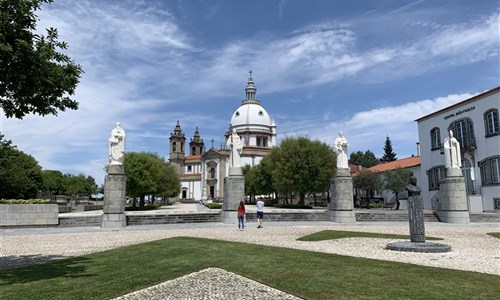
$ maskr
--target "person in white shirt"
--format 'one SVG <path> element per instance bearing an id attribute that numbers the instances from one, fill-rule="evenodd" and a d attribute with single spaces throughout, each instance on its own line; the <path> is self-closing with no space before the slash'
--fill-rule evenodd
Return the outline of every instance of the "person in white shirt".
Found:
<path id="1" fill-rule="evenodd" d="M 263 220 L 264 210 L 264 204 L 265 204 L 262 200 L 258 200 L 256 204 L 257 210 L 257 217 L 258 227 L 256 228 L 263 228 L 262 224 Z"/>

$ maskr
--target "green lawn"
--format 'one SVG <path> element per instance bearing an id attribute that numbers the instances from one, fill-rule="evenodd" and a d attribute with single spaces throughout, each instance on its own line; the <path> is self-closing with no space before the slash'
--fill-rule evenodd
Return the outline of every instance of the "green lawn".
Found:
<path id="1" fill-rule="evenodd" d="M 496 238 L 500 239 L 500 232 L 491 232 L 486 234 Z"/>
<path id="2" fill-rule="evenodd" d="M 178 237 L 129 246 L 103 252 L 0 272 L 0 299 L 108 299 L 209 267 L 217 267 L 236 273 L 286 292 L 307 299 L 496 299 L 500 293 L 500 276 L 470 272 L 419 266 L 408 264 L 273 247 L 242 243 L 186 237 Z"/>
<path id="3" fill-rule="evenodd" d="M 387 234 L 377 233 L 362 232 L 348 231 L 326 230 L 298 238 L 297 240 L 302 241 L 317 241 L 337 239 L 346 238 L 358 237 L 373 238 L 380 238 L 401 239 L 410 240 L 410 236 L 408 235 Z M 426 237 L 426 240 L 443 240 L 442 238 L 430 237 Z"/>

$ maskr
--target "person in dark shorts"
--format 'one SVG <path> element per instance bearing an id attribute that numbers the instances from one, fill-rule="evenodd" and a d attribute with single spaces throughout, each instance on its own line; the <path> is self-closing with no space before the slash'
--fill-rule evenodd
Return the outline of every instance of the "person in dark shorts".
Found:
<path id="1" fill-rule="evenodd" d="M 264 202 L 260 200 L 256 202 L 257 210 L 257 217 L 258 227 L 256 228 L 263 228 L 262 223 L 263 223 L 264 207 Z"/>

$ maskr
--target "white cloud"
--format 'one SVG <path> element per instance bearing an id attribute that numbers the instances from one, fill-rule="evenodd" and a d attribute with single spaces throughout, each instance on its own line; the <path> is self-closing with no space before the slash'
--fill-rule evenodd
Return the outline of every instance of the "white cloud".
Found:
<path id="1" fill-rule="evenodd" d="M 350 151 L 360 151 L 372 150 L 376 155 L 381 156 L 386 136 L 389 135 L 394 145 L 401 145 L 401 149 L 394 149 L 400 152 L 399 158 L 416 154 L 415 144 L 418 140 L 417 126 L 415 120 L 418 118 L 449 106 L 474 96 L 474 94 L 464 93 L 435 98 L 415 101 L 396 106 L 389 106 L 358 112 L 353 115 L 347 116 L 342 120 L 327 122 L 317 118 L 302 119 L 298 120 L 288 116 L 280 115 L 281 122 L 279 124 L 280 138 L 291 136 L 306 135 L 314 139 L 318 139 L 332 145 L 339 131 L 343 132 L 350 144 Z"/>

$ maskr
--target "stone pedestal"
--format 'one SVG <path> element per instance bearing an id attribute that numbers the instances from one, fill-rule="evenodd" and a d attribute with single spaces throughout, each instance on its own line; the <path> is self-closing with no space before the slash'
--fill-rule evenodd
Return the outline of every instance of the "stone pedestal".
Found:
<path id="1" fill-rule="evenodd" d="M 352 179 L 349 169 L 337 169 L 337 173 L 335 177 L 331 179 L 330 184 L 331 200 L 328 211 L 330 218 L 331 222 L 346 223 L 355 223 L 355 213 L 353 209 L 353 190 Z"/>
<path id="2" fill-rule="evenodd" d="M 409 226 L 411 242 L 415 242 L 424 243 L 425 241 L 425 232 L 424 219 L 423 206 L 423 202 L 420 196 L 411 196 L 408 200 Z"/>
<path id="3" fill-rule="evenodd" d="M 439 196 L 440 207 L 437 214 L 441 222 L 460 224 L 470 224 L 470 219 L 467 202 L 467 198 L 465 180 L 459 169 L 447 169 L 447 178 L 442 179 L 440 182 L 440 198 Z"/>
<path id="4" fill-rule="evenodd" d="M 108 170 L 108 174 L 105 178 L 104 197 L 103 212 L 101 226 L 103 228 L 117 228 L 126 226 L 125 206 L 126 202 L 125 195 L 126 197 L 126 178 L 124 172 L 124 165 L 109 165 Z"/>
<path id="5" fill-rule="evenodd" d="M 229 224 L 237 224 L 237 208 L 240 201 L 244 201 L 244 176 L 240 175 L 230 175 L 224 178 L 224 199 L 222 208 L 220 214 L 222 223 Z M 241 168 L 240 173 L 241 175 Z"/>

